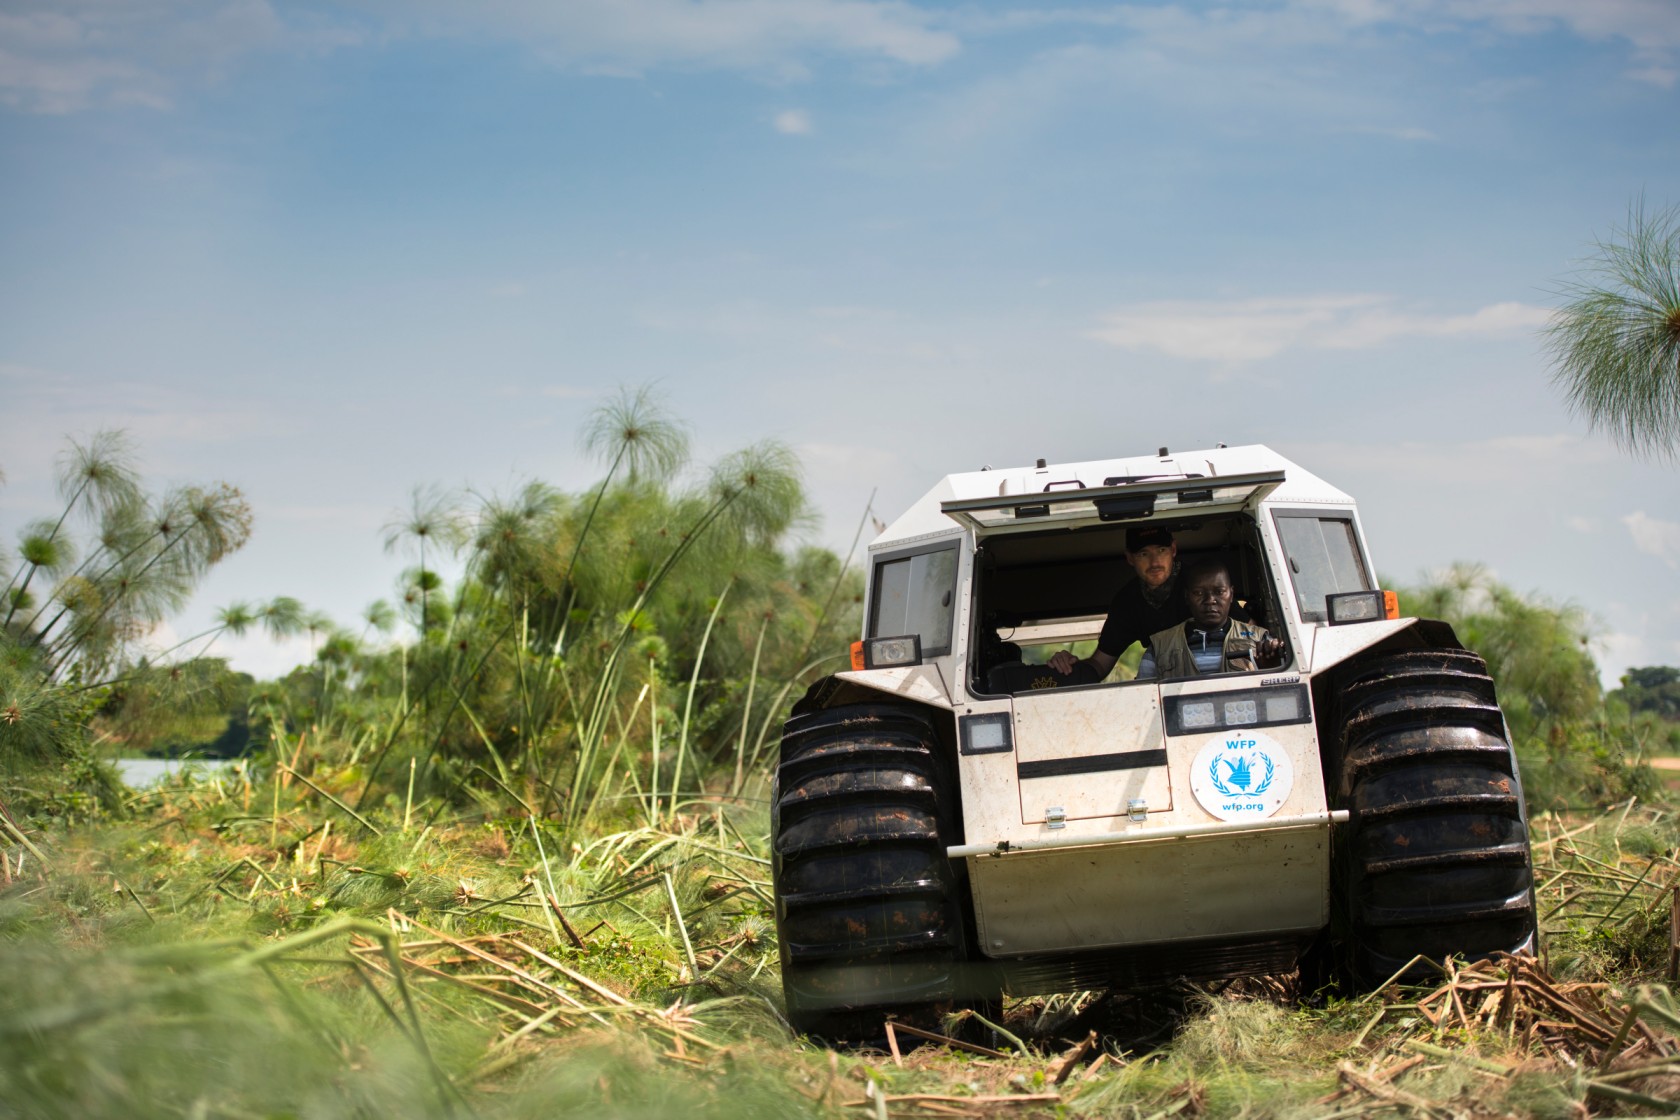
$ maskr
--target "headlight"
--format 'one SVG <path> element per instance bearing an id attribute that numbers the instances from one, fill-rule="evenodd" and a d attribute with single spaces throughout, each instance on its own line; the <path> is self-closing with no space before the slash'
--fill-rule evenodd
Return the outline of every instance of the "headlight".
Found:
<path id="1" fill-rule="evenodd" d="M 863 644 L 864 668 L 872 669 L 919 664 L 922 659 L 920 635 L 907 635 L 868 639 Z"/>
<path id="2" fill-rule="evenodd" d="M 1292 690 L 1287 692 L 1275 694 L 1263 694 L 1266 723 L 1287 723 L 1300 721 L 1303 714 L 1301 703 L 1302 699 L 1301 693 Z"/>
<path id="3" fill-rule="evenodd" d="M 1332 625 L 1399 618 L 1397 594 L 1391 591 L 1374 590 L 1327 595 L 1326 600 L 1328 621 Z"/>
<path id="4" fill-rule="evenodd" d="M 1223 724 L 1227 727 L 1256 725 L 1259 721 L 1258 710 L 1256 700 L 1251 697 L 1242 699 L 1228 700 L 1223 703 Z"/>
<path id="5" fill-rule="evenodd" d="M 1224 692 L 1169 696 L 1163 697 L 1166 734 L 1179 735 L 1230 728 L 1246 728 L 1309 722 L 1311 716 L 1304 684 Z"/>
<path id="6" fill-rule="evenodd" d="M 1180 726 L 1186 730 L 1214 727 L 1218 725 L 1218 718 L 1215 705 L 1212 701 L 1186 701 L 1179 704 L 1177 708 Z"/>

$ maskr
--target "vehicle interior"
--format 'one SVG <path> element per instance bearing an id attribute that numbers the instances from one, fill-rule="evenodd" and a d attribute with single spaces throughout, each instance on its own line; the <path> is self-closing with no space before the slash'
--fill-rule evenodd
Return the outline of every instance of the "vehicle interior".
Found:
<path id="1" fill-rule="evenodd" d="M 1022 685 L 1022 674 L 1008 671 L 993 675 L 994 668 L 1016 662 L 1029 666 L 1043 665 L 1058 650 L 1071 648 L 1077 656 L 1086 657 L 1094 649 L 1112 600 L 1123 585 L 1138 578 L 1124 558 L 1127 529 L 1141 523 L 1134 521 L 1028 533 L 987 536 L 978 545 L 974 586 L 976 626 L 969 669 L 975 694 L 1006 694 L 1028 688 L 1093 682 L 1068 681 L 1049 670 L 1035 675 L 1036 684 Z M 1155 519 L 1148 523 L 1173 532 L 1181 572 L 1205 557 L 1223 560 L 1231 573 L 1235 599 L 1251 620 L 1276 632 L 1277 596 L 1264 563 L 1258 530 L 1251 515 L 1240 513 L 1189 519 Z M 1109 677 L 1109 683 L 1131 680 L 1135 671 L 1137 652 L 1123 658 Z"/>

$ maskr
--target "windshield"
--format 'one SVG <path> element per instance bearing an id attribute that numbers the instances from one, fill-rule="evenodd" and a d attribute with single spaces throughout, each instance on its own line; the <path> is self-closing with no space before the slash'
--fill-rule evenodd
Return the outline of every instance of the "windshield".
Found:
<path id="1" fill-rule="evenodd" d="M 1372 587 L 1359 547 L 1352 519 L 1348 513 L 1327 516 L 1309 513 L 1276 513 L 1278 531 L 1287 557 L 1300 615 L 1306 621 L 1325 621 L 1327 617 L 1326 596 L 1335 593 L 1368 590 Z"/>
<path id="2" fill-rule="evenodd" d="M 912 554 L 883 560 L 876 563 L 869 637 L 920 635 L 924 657 L 948 653 L 950 649 L 958 553 L 956 541 Z"/>

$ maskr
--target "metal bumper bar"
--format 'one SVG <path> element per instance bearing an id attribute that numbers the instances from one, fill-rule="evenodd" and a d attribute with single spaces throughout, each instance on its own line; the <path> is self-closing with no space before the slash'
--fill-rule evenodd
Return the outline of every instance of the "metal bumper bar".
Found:
<path id="1" fill-rule="evenodd" d="M 1319 828 L 1346 822 L 1349 818 L 1349 810 L 1335 810 L 1321 813 L 1257 821 L 1233 821 L 1184 826 L 1165 826 L 1091 835 L 1044 837 L 984 844 L 955 845 L 947 848 L 948 858 L 960 858 L 1006 855 L 1013 852 L 1041 850 L 1231 833 L 1243 833 L 1284 829 L 1304 829 Z"/>

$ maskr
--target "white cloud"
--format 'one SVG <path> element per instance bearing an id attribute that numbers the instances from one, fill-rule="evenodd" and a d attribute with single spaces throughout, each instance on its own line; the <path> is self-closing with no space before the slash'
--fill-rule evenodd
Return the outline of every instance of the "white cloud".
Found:
<path id="1" fill-rule="evenodd" d="M 1467 22 L 1482 19 L 1515 33 L 1543 33 L 1561 25 L 1585 39 L 1620 39 L 1643 51 L 1680 48 L 1680 10 L 1669 0 L 1594 0 L 1590 3 L 1565 0 L 1436 0 L 1431 4 L 1424 0 L 1418 6 L 1443 8 Z"/>
<path id="2" fill-rule="evenodd" d="M 1583 38 L 1594 40 L 1620 39 L 1640 51 L 1680 47 L 1680 11 L 1668 0 L 1521 0 L 1293 0 L 1292 8 L 1336 13 L 1351 24 L 1403 24 L 1436 33 L 1465 26 L 1484 25 L 1513 35 L 1539 35 L 1563 29 Z"/>
<path id="3" fill-rule="evenodd" d="M 1440 138 L 1430 130 L 1415 126 L 1403 127 L 1357 126 L 1348 130 L 1352 132 L 1386 137 L 1411 142 L 1434 142 Z"/>
<path id="4" fill-rule="evenodd" d="M 801 57 L 811 54 L 846 54 L 880 58 L 909 65 L 931 65 L 953 56 L 961 47 L 956 36 L 935 27 L 933 16 L 912 4 L 893 0 L 565 0 L 503 0 L 490 4 L 462 5 L 442 0 L 366 0 L 395 24 L 424 35 L 455 36 L 493 35 L 515 39 L 551 63 L 633 73 L 659 64 L 700 65 L 796 72 Z"/>
<path id="5" fill-rule="evenodd" d="M 791 109 L 778 113 L 773 120 L 773 125 L 778 132 L 790 135 L 806 135 L 812 131 L 812 120 L 806 111 L 798 109 Z"/>
<path id="6" fill-rule="evenodd" d="M 256 52 L 279 49 L 317 51 L 358 41 L 359 33 L 303 17 L 284 22 L 267 0 L 97 0 L 17 0 L 0 13 L 0 104 L 28 112 L 62 114 L 100 106 L 170 107 L 181 82 L 220 80 L 242 58 Z"/>
<path id="7" fill-rule="evenodd" d="M 260 679 L 273 679 L 283 676 L 297 666 L 312 663 L 323 637 L 303 634 L 276 639 L 257 629 L 240 636 L 224 633 L 205 635 L 182 634 L 173 622 L 163 621 L 135 644 L 134 652 L 152 659 L 162 659 L 167 663 L 177 663 L 197 657 L 225 658 L 234 670 L 247 672 Z"/>
<path id="8" fill-rule="evenodd" d="M 264 521 L 271 519 L 296 525 L 325 524 L 345 526 L 374 532 L 379 530 L 390 517 L 389 507 L 366 502 L 323 502 L 319 503 L 266 503 L 263 510 Z"/>
<path id="9" fill-rule="evenodd" d="M 1622 462 L 1615 449 L 1606 443 L 1569 432 L 1534 434 L 1512 434 L 1485 439 L 1428 442 L 1420 440 L 1279 443 L 1278 450 L 1330 478 L 1358 475 L 1376 465 L 1389 478 L 1406 480 L 1407 485 L 1461 486 L 1473 478 L 1478 486 L 1524 487 L 1555 486 L 1568 479 L 1579 479 L 1584 469 Z M 1569 523 L 1571 530 L 1584 531 L 1578 523 Z"/>
<path id="10" fill-rule="evenodd" d="M 1680 78 L 1680 71 L 1672 66 L 1654 64 L 1627 72 L 1629 77 L 1665 89 L 1673 89 Z"/>
<path id="11" fill-rule="evenodd" d="M 1095 59 L 1100 68 L 1189 100 L 1281 101 L 1354 123 L 1393 115 L 1374 97 L 1346 84 L 1330 99 L 1324 98 L 1324 66 L 1301 65 L 1306 52 L 1340 53 L 1388 27 L 1406 27 L 1425 35 L 1532 36 L 1562 31 L 1588 41 L 1626 44 L 1629 78 L 1670 90 L 1680 81 L 1680 6 L 1669 0 L 1272 0 L 1240 5 L 1118 4 L 1094 8 L 956 8 L 899 0 L 500 0 L 465 5 L 449 0 L 348 0 L 335 11 L 252 0 L 9 0 L 0 16 L 0 104 L 31 112 L 62 113 L 115 104 L 167 108 L 185 83 L 220 79 L 251 54 L 267 51 L 314 52 L 405 37 L 498 40 L 515 44 L 550 64 L 600 73 L 637 74 L 660 65 L 749 69 L 784 79 L 802 77 L 811 57 L 846 56 L 919 67 L 939 64 L 961 51 L 961 35 L 1038 35 L 1065 28 L 1081 39 L 1109 32 L 1117 44 L 1113 49 L 1064 46 L 1043 56 L 1082 71 Z M 1363 129 L 1407 142 L 1434 138 L 1426 126 L 1387 123 Z"/>
<path id="12" fill-rule="evenodd" d="M 1680 641 L 1668 636 L 1672 631 L 1646 615 L 1633 620 L 1641 629 L 1611 631 L 1595 637 L 1590 644 L 1599 664 L 1601 684 L 1607 689 L 1618 687 L 1622 676 L 1631 668 L 1641 666 L 1680 664 Z"/>
<path id="13" fill-rule="evenodd" d="M 1680 52 L 1680 4 L 1670 0 L 1251 0 L 1236 4 L 1132 3 L 1009 9 L 970 5 L 953 10 L 943 25 L 973 38 L 1062 34 L 1016 70 L 996 70 L 936 107 L 922 143 L 957 142 L 1035 126 L 1041 119 L 1108 96 L 1121 122 L 1148 104 L 1154 111 L 1215 113 L 1218 129 L 1235 134 L 1268 135 L 1282 127 L 1365 133 L 1415 144 L 1475 125 L 1463 108 L 1529 89 L 1539 79 L 1529 74 L 1440 87 L 1436 98 L 1400 62 L 1422 62 L 1437 53 L 1437 43 L 1485 49 L 1503 39 L 1569 35 L 1626 52 L 1629 78 L 1667 87 Z"/>
<path id="14" fill-rule="evenodd" d="M 919 158 L 937 158 L 993 138 L 1034 135 L 1049 122 L 1105 104 L 1117 129 L 1131 129 L 1135 120 L 1206 116 L 1216 134 L 1272 139 L 1282 132 L 1329 134 L 1363 133 L 1413 144 L 1437 138 L 1429 117 L 1440 110 L 1437 100 L 1398 78 L 1392 46 L 1398 37 L 1380 28 L 1367 28 L 1303 0 L 1220 5 L 1135 4 L 998 13 L 973 5 L 952 14 L 948 25 L 974 37 L 1059 33 L 1061 41 L 1037 48 L 1018 66 L 988 67 L 978 79 L 936 97 L 910 119 L 910 143 Z"/>
<path id="15" fill-rule="evenodd" d="M 1672 568 L 1680 568 L 1680 524 L 1651 517 L 1641 511 L 1636 511 L 1620 519 L 1628 529 L 1636 548 L 1641 552 L 1658 557 Z"/>
<path id="16" fill-rule="evenodd" d="M 1290 349 L 1369 349 L 1402 337 L 1466 337 L 1516 333 L 1545 324 L 1551 313 L 1544 308 L 1512 302 L 1493 304 L 1466 315 L 1440 315 L 1405 310 L 1393 297 L 1370 294 L 1350 294 L 1298 297 L 1271 297 L 1232 301 L 1153 301 L 1122 307 L 1106 314 L 1091 337 L 1128 350 L 1155 350 L 1172 357 L 1216 362 L 1231 366 L 1267 359 Z"/>
<path id="17" fill-rule="evenodd" d="M 0 361 L 0 391 L 8 402 L 6 439 L 0 449 L 13 468 L 16 487 L 7 497 L 15 510 L 51 507 L 56 501 L 48 481 L 49 465 L 71 437 L 81 438 L 106 429 L 123 429 L 145 453 L 147 470 L 169 474 L 201 447 L 233 445 L 276 422 L 278 403 L 268 399 L 245 403 L 219 397 L 208 400 L 202 394 L 116 375 L 104 380 L 96 375 L 72 374 Z"/>
<path id="18" fill-rule="evenodd" d="M 276 679 L 285 675 L 298 666 L 312 664 L 323 638 L 297 635 L 277 639 L 259 631 L 253 631 L 241 636 L 222 635 L 206 651 L 207 656 L 226 658 L 232 669 L 249 673 L 260 680 Z"/>
<path id="19" fill-rule="evenodd" d="M 1671 89 L 1676 76 L 1670 60 L 1680 48 L 1680 6 L 1669 0 L 1422 0 L 1295 0 L 1295 7 L 1333 11 L 1353 25 L 1395 24 L 1412 27 L 1433 35 L 1482 27 L 1512 35 L 1541 35 L 1563 30 L 1590 41 L 1619 40 L 1631 47 L 1637 68 L 1629 71 L 1630 77 Z"/>
<path id="20" fill-rule="evenodd" d="M 9 0 L 0 14 L 0 105 L 27 112 L 59 114 L 109 106 L 171 107 L 183 85 L 223 79 L 240 61 L 258 52 L 317 53 L 367 41 L 401 37 L 509 40 L 551 64 L 614 73 L 634 73 L 659 65 L 693 65 L 762 70 L 785 77 L 797 76 L 807 55 L 852 55 L 917 66 L 939 63 L 959 51 L 960 41 L 916 5 L 892 0 L 507 0 L 468 5 L 438 0 L 350 0 L 350 11 L 330 14 L 253 0 Z"/>

